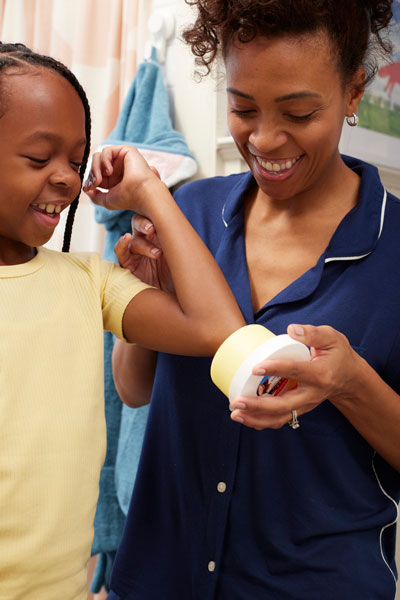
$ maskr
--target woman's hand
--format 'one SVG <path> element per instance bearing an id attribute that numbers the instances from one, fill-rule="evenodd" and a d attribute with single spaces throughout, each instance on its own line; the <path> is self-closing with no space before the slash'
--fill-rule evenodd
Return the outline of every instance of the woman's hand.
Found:
<path id="1" fill-rule="evenodd" d="M 278 429 L 292 420 L 292 411 L 296 410 L 298 416 L 311 411 L 327 398 L 334 403 L 351 398 L 355 392 L 356 374 L 361 360 L 359 356 L 351 347 L 346 337 L 329 326 L 289 325 L 288 334 L 293 338 L 309 346 L 311 354 L 311 362 L 288 360 L 267 360 L 257 365 L 253 370 L 254 375 L 279 376 L 298 380 L 298 387 L 275 397 L 239 397 L 232 402 L 232 419 L 259 430 L 266 428 Z"/>
<path id="2" fill-rule="evenodd" d="M 131 146 L 108 146 L 101 151 L 93 155 L 91 170 L 83 188 L 85 192 L 94 203 L 105 207 L 111 210 L 132 210 L 148 216 L 148 210 L 152 203 L 157 203 L 157 192 L 166 185 L 161 182 L 154 169 L 150 167 L 137 149 Z"/>
<path id="3" fill-rule="evenodd" d="M 133 235 L 128 233 L 120 238 L 114 248 L 116 255 L 121 266 L 128 269 L 143 281 L 148 284 L 168 292 L 174 292 L 174 287 L 169 268 L 161 248 L 153 223 L 141 215 L 135 214 L 132 218 L 132 227 Z"/>

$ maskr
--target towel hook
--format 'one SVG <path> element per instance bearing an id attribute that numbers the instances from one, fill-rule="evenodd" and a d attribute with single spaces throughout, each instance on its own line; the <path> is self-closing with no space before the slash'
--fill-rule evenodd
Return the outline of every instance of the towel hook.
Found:
<path id="1" fill-rule="evenodd" d="M 156 49 L 158 61 L 161 63 L 165 62 L 167 42 L 171 39 L 175 32 L 175 18 L 169 9 L 162 11 L 156 11 L 152 13 L 148 21 L 148 28 L 151 34 L 151 39 L 146 42 L 145 53 L 145 59 L 150 61 L 152 53 L 152 48 Z"/>

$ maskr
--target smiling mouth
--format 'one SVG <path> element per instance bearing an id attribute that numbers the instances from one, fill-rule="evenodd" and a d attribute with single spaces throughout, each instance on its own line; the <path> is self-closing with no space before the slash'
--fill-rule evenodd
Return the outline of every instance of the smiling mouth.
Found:
<path id="1" fill-rule="evenodd" d="M 257 156 L 255 157 L 259 165 L 269 173 L 272 174 L 280 174 L 285 172 L 292 168 L 301 157 L 302 155 L 297 156 L 297 157 L 289 159 L 282 159 L 268 160 L 262 159 Z"/>
<path id="2" fill-rule="evenodd" d="M 50 216 L 52 215 L 56 215 L 60 213 L 63 207 L 64 206 L 62 206 L 58 204 L 46 204 L 42 203 L 40 204 L 32 204 L 31 206 L 37 211 Z"/>

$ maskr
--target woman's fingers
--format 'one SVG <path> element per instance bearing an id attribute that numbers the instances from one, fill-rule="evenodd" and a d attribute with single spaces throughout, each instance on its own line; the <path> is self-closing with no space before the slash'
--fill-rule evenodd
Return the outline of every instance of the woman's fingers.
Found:
<path id="1" fill-rule="evenodd" d="M 127 233 L 118 240 L 114 248 L 115 253 L 119 262 L 120 266 L 127 268 L 133 257 L 136 256 L 139 258 L 139 256 L 153 259 L 157 259 L 162 255 L 162 251 L 149 242 L 146 238 L 140 237 L 133 237 L 131 234 Z"/>
<path id="2" fill-rule="evenodd" d="M 276 397 L 239 397 L 232 402 L 232 410 L 231 419 L 250 427 L 260 430 L 267 428 L 278 429 L 287 424 L 292 418 L 292 411 L 296 411 L 297 415 L 299 416 L 311 411 L 321 403 L 319 397 L 313 401 L 311 397 L 299 390 L 293 390 Z"/>
<path id="3" fill-rule="evenodd" d="M 131 241 L 129 245 L 129 249 L 131 254 L 135 254 L 147 257 L 152 259 L 156 259 L 160 258 L 162 254 L 162 250 L 158 247 L 153 244 L 150 240 L 145 237 L 139 236 L 134 236 Z"/>
<path id="4" fill-rule="evenodd" d="M 235 399 L 232 403 L 232 419 L 246 425 L 257 429 L 270 428 L 278 428 L 288 422 L 288 418 L 294 410 L 299 415 L 309 412 L 324 401 L 351 395 L 351 384 L 357 356 L 344 335 L 329 326 L 318 326 L 293 324 L 288 327 L 288 335 L 310 347 L 311 361 L 301 361 L 277 359 L 262 361 L 253 368 L 253 375 L 270 377 L 277 376 L 298 381 L 296 388 L 275 397 L 267 396 L 243 397 Z"/>
<path id="5" fill-rule="evenodd" d="M 132 240 L 132 235 L 128 233 L 124 234 L 126 235 L 120 237 L 120 238 L 117 242 L 114 247 L 114 251 L 117 257 L 119 263 L 121 267 L 127 268 L 131 257 L 129 246 Z"/>
<path id="6" fill-rule="evenodd" d="M 147 218 L 139 214 L 134 214 L 132 218 L 132 231 L 136 233 L 140 233 L 147 236 L 155 233 L 154 226 L 152 222 Z"/>

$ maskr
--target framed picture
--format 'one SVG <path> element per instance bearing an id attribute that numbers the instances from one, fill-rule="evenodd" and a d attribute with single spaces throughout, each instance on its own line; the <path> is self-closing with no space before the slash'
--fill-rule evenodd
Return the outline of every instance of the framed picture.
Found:
<path id="1" fill-rule="evenodd" d="M 357 156 L 379 166 L 400 170 L 400 0 L 394 0 L 393 7 L 394 18 L 391 33 L 391 38 L 393 45 L 393 62 L 389 64 L 382 64 L 374 80 L 367 88 L 359 108 L 359 126 L 352 128 L 344 125 L 340 146 L 341 153 Z"/>

